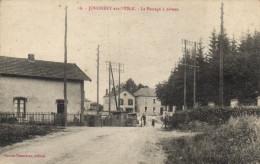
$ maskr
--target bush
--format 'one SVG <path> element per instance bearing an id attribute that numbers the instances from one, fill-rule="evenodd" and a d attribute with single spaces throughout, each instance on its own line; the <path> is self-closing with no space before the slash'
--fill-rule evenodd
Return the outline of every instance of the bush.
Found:
<path id="1" fill-rule="evenodd" d="M 1 147 L 18 142 L 20 142 L 26 139 L 32 138 L 37 135 L 44 135 L 48 134 L 52 132 L 58 131 L 63 128 L 51 126 L 45 126 L 27 125 L 9 124 L 0 124 L 0 147 Z"/>
<path id="2" fill-rule="evenodd" d="M 227 123 L 223 125 L 215 131 L 197 135 L 194 137 L 184 137 L 177 139 L 170 139 L 161 141 L 161 143 L 168 156 L 166 163 L 231 163 L 237 163 L 235 164 L 244 163 L 260 163 L 260 118 L 253 116 L 242 116 L 238 118 L 232 117 Z"/>
<path id="3" fill-rule="evenodd" d="M 223 124 L 228 121 L 231 117 L 237 117 L 245 115 L 255 115 L 259 116 L 260 114 L 260 108 L 254 107 L 238 107 L 234 108 L 226 107 L 213 107 L 215 108 L 207 107 L 199 107 L 188 111 L 183 111 L 175 113 L 171 119 L 172 120 L 168 123 L 174 128 L 179 128 L 181 124 L 188 124 L 189 122 L 196 121 L 205 122 L 209 124 L 209 125 L 213 125 L 218 126 Z"/>

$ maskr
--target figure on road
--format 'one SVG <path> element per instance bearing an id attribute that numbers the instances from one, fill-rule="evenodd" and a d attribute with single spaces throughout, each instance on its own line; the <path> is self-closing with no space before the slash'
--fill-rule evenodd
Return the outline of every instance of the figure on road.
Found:
<path id="1" fill-rule="evenodd" d="M 144 125 L 145 127 L 146 123 L 146 117 L 144 113 L 141 118 L 141 123 L 143 119 Z"/>
<path id="2" fill-rule="evenodd" d="M 153 117 L 152 120 L 152 125 L 154 128 L 155 124 L 155 117 Z"/>

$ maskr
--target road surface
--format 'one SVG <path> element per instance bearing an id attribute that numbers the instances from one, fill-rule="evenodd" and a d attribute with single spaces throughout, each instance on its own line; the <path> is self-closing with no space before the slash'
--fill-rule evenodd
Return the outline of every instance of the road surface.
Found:
<path id="1" fill-rule="evenodd" d="M 68 127 L 65 131 L 56 133 L 41 137 L 39 137 L 9 146 L 0 149 L 0 164 L 25 164 L 29 163 L 42 164 L 71 164 L 73 163 L 94 164 L 159 164 L 164 163 L 165 156 L 160 145 L 156 144 L 160 139 L 171 137 L 179 137 L 185 135 L 191 135 L 187 133 L 181 133 L 176 131 L 168 132 L 161 130 L 161 124 L 157 123 L 155 127 L 152 127 L 150 121 L 146 127 L 91 127 Z"/>

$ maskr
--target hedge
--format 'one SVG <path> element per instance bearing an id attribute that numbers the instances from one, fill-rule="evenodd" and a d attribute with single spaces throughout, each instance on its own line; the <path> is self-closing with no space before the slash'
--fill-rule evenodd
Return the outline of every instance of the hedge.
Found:
<path id="1" fill-rule="evenodd" d="M 198 108 L 193 108 L 192 110 L 176 112 L 171 118 L 171 121 L 168 123 L 174 128 L 178 128 L 180 124 L 186 124 L 193 121 L 198 121 L 205 122 L 211 125 L 219 125 L 223 124 L 229 120 L 232 117 L 236 118 L 237 117 L 245 115 L 252 115 L 259 116 L 260 114 L 260 108 L 258 107 L 237 107 L 233 108 L 229 107 L 196 107 Z"/>

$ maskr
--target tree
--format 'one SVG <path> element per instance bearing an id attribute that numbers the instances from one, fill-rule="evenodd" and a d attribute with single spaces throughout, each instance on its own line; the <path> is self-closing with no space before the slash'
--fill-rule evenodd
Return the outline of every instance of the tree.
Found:
<path id="1" fill-rule="evenodd" d="M 146 84 L 146 86 L 140 83 L 139 83 L 137 87 L 137 91 L 138 90 L 142 88 L 149 88 Z"/>
<path id="2" fill-rule="evenodd" d="M 226 33 L 224 33 L 223 40 L 223 64 L 224 72 L 223 70 L 224 90 L 224 105 L 230 105 L 230 100 L 234 98 L 238 98 L 241 104 L 256 104 L 256 98 L 259 94 L 260 90 L 260 33 L 256 31 L 253 35 L 249 33 L 241 37 L 239 46 L 233 36 L 232 40 L 228 38 Z M 196 54 L 196 65 L 199 66 L 196 79 L 197 83 L 196 92 L 196 100 L 202 105 L 207 105 L 209 101 L 213 101 L 217 106 L 219 102 L 219 52 L 220 46 L 219 41 L 221 37 L 214 30 L 211 34 L 208 54 L 204 54 L 202 43 L 199 44 Z M 171 73 L 167 81 L 165 81 L 156 85 L 156 94 L 158 99 L 165 105 L 176 105 L 180 109 L 183 104 L 184 91 L 184 71 L 185 69 L 184 64 L 184 58 L 179 60 L 178 64 Z M 187 106 L 193 106 L 193 68 L 189 67 L 186 67 L 187 91 Z M 194 65 L 194 55 L 193 58 L 190 49 L 186 56 L 186 65 Z"/>

